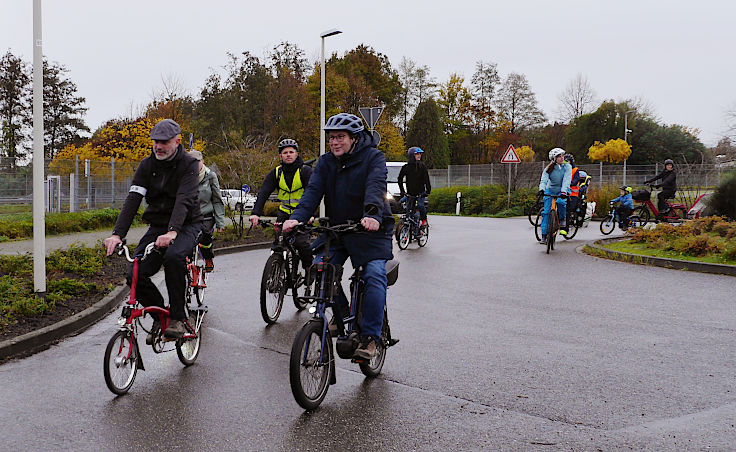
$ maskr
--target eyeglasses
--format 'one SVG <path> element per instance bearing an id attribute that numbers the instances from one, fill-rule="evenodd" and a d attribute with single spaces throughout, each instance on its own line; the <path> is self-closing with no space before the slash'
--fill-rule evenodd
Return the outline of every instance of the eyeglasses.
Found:
<path id="1" fill-rule="evenodd" d="M 340 141 L 344 140 L 349 136 L 346 134 L 340 134 L 336 135 L 331 135 L 328 137 L 328 141 Z"/>

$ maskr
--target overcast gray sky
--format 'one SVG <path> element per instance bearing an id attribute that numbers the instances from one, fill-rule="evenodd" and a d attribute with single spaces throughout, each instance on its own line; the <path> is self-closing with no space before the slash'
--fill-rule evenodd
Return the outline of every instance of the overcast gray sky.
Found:
<path id="1" fill-rule="evenodd" d="M 65 65 L 89 108 L 85 121 L 93 130 L 109 119 L 130 114 L 131 106 L 140 107 L 150 101 L 152 92 L 161 88 L 162 77 L 175 76 L 195 95 L 212 69 L 226 64 L 226 53 L 247 50 L 260 57 L 283 40 L 302 47 L 311 61 L 319 58 L 321 32 L 336 27 L 344 33 L 327 39 L 327 52 L 344 53 L 362 42 L 387 55 L 396 68 L 404 55 L 429 68 L 438 82 L 445 82 L 453 71 L 461 73 L 469 84 L 477 60 L 496 62 L 502 78 L 511 72 L 524 73 L 549 119 L 556 119 L 559 94 L 579 72 L 586 76 L 599 99 L 640 98 L 647 101 L 660 121 L 700 128 L 703 143 L 713 146 L 726 129 L 725 112 L 736 105 L 736 59 L 732 58 L 736 41 L 736 1 L 629 0 L 610 1 L 582 0 L 451 1 L 409 0 L 351 2 L 331 1 L 247 1 L 137 0 L 115 1 L 85 0 L 43 0 L 43 51 L 48 59 Z M 9 49 L 30 63 L 32 59 L 32 0 L 0 0 L 0 53 Z"/>

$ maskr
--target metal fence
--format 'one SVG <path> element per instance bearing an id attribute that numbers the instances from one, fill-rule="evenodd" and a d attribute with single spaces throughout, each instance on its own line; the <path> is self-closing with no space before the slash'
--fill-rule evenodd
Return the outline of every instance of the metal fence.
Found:
<path id="1" fill-rule="evenodd" d="M 516 164 L 450 165 L 447 169 L 437 169 L 429 170 L 431 183 L 433 188 L 439 188 L 453 186 L 474 186 L 496 184 L 507 185 L 510 171 L 512 188 L 533 188 L 538 186 L 546 162 L 531 162 Z M 663 171 L 663 164 L 643 165 L 601 164 L 583 164 L 578 167 L 592 176 L 594 183 L 604 185 L 619 185 L 642 186 L 644 181 Z M 719 184 L 723 173 L 731 169 L 717 164 L 678 164 L 676 168 L 678 187 L 692 187 L 702 189 L 712 188 Z"/>
<path id="2" fill-rule="evenodd" d="M 78 159 L 58 161 L 45 160 L 45 175 L 53 180 L 46 191 L 61 195 L 50 204 L 62 211 L 76 211 L 107 207 L 120 207 L 127 194 L 138 162 L 92 161 Z M 510 171 L 512 188 L 534 188 L 538 186 L 541 174 L 546 162 L 533 162 L 516 164 L 451 165 L 447 168 L 429 170 L 432 187 L 437 188 L 452 186 L 475 186 L 495 184 L 507 185 Z M 647 165 L 589 164 L 579 166 L 591 176 L 594 184 L 641 186 L 644 180 L 657 174 L 664 169 L 661 164 Z M 25 166 L 11 165 L 9 159 L 0 159 L 0 204 L 31 204 L 33 188 L 32 164 Z M 678 188 L 690 187 L 702 190 L 711 189 L 719 183 L 723 174 L 731 168 L 715 164 L 677 164 Z"/>

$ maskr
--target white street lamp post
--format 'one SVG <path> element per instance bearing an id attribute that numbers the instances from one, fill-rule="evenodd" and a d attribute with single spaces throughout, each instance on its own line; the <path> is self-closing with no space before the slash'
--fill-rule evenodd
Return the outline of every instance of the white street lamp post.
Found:
<path id="1" fill-rule="evenodd" d="M 43 127 L 43 104 L 42 27 L 41 0 L 33 0 L 33 7 L 33 139 L 33 203 L 32 207 L 33 225 L 33 245 L 34 291 L 40 296 L 45 296 L 46 291 L 45 258 L 45 224 L 44 201 L 44 168 Z"/>
<path id="2" fill-rule="evenodd" d="M 627 117 L 629 113 L 633 113 L 637 110 L 629 110 L 625 112 L 625 124 L 624 139 L 627 144 L 627 136 L 629 132 L 631 132 L 628 128 L 628 124 Z M 627 159 L 625 159 L 623 169 L 623 185 L 626 185 L 626 171 Z"/>
<path id="3" fill-rule="evenodd" d="M 325 89 L 326 82 L 325 67 L 325 38 L 342 33 L 340 30 L 332 29 L 321 33 L 321 95 L 320 118 L 320 156 L 325 155 L 325 133 L 324 128 L 326 119 L 325 116 L 325 96 L 326 98 Z M 320 205 L 320 216 L 325 217 L 325 210 L 324 201 L 322 201 Z"/>

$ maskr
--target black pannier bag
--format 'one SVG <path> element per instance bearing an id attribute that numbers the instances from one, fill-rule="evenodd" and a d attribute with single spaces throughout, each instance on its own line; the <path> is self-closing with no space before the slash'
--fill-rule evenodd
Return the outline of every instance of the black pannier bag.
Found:
<path id="1" fill-rule="evenodd" d="M 632 193 L 632 198 L 637 201 L 649 201 L 651 193 L 649 191 L 645 190 L 637 190 Z"/>

